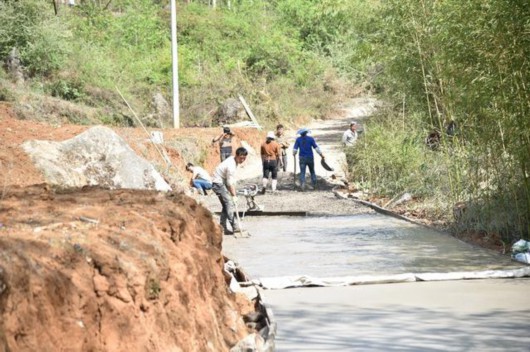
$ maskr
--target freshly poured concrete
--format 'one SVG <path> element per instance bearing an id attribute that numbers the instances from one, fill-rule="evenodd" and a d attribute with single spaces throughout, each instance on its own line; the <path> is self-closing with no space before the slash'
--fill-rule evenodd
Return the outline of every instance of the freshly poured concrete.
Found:
<path id="1" fill-rule="evenodd" d="M 242 265 L 244 269 L 253 279 L 297 275 L 305 275 L 321 278 L 343 276 L 372 275 L 382 275 L 408 273 L 471 271 L 520 268 L 521 265 L 495 253 L 471 246 L 448 235 L 397 219 L 378 214 L 359 215 L 336 217 L 265 217 L 247 218 L 243 220 L 243 227 L 251 232 L 252 237 L 244 239 L 235 239 L 229 236 L 225 236 L 223 245 L 225 254 Z"/>
<path id="2" fill-rule="evenodd" d="M 277 326 L 276 351 L 530 351 L 530 278 L 513 279 L 469 280 L 360 285 L 337 287 L 310 287 L 275 290 L 261 290 L 263 301 L 271 306 Z M 518 269 L 525 266 L 492 252 L 471 246 L 452 237 L 408 222 L 377 214 L 336 217 L 246 218 L 243 226 L 253 234 L 251 238 L 241 239 L 225 236 L 222 249 L 226 255 L 240 264 L 246 273 L 254 279 L 296 275 L 307 275 L 323 278 L 346 276 L 436 272 L 473 271 Z"/>
<path id="3" fill-rule="evenodd" d="M 487 280 L 424 282 L 336 287 L 301 288 L 280 290 L 266 290 L 262 292 L 263 299 L 271 305 L 278 328 L 276 342 L 276 351 L 530 351 L 530 279 L 493 279 Z"/>

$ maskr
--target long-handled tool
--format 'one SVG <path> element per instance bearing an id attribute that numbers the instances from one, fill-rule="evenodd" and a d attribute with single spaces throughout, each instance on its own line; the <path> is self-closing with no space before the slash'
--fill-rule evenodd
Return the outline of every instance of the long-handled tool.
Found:
<path id="1" fill-rule="evenodd" d="M 294 163 L 293 161 L 294 166 L 294 170 L 293 177 L 294 188 L 296 189 L 296 174 L 297 168 L 296 163 L 297 165 L 296 160 L 296 155 L 293 155 Z"/>
<path id="2" fill-rule="evenodd" d="M 234 202 L 235 208 L 235 212 L 238 225 L 239 229 L 239 231 L 234 231 L 234 237 L 237 238 L 246 238 L 250 237 L 250 233 L 242 228 L 242 226 L 240 218 L 238 209 L 237 202 Z"/>

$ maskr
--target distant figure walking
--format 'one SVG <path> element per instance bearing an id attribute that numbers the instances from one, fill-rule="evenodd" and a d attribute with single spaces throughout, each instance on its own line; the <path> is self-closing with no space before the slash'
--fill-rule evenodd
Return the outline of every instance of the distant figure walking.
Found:
<path id="1" fill-rule="evenodd" d="M 300 151 L 299 159 L 300 171 L 300 186 L 302 191 L 304 191 L 306 187 L 306 181 L 305 177 L 306 171 L 306 167 L 309 168 L 312 186 L 315 190 L 317 187 L 317 179 L 314 167 L 313 148 L 324 160 L 325 158 L 322 152 L 319 147 L 316 143 L 314 138 L 308 135 L 309 129 L 303 128 L 296 133 L 301 135 L 296 140 L 293 149 L 293 155 L 295 158 L 299 149 Z"/>
<path id="2" fill-rule="evenodd" d="M 232 137 L 235 135 L 231 132 L 230 128 L 225 126 L 224 128 L 223 126 L 223 132 L 212 140 L 212 145 L 219 141 L 220 151 L 220 158 L 221 162 L 225 160 L 232 155 Z"/>
<path id="3" fill-rule="evenodd" d="M 282 124 L 278 124 L 276 128 L 276 132 L 275 134 L 277 143 L 280 145 L 281 151 L 281 156 L 279 162 L 279 169 L 282 169 L 284 173 L 285 172 L 287 171 L 287 150 L 289 146 L 289 144 L 285 135 L 284 131 L 284 127 Z"/>
<path id="4" fill-rule="evenodd" d="M 353 146 L 356 142 L 358 138 L 357 127 L 358 125 L 356 121 L 352 121 L 350 124 L 350 128 L 344 132 L 342 139 L 342 144 L 346 147 Z"/>

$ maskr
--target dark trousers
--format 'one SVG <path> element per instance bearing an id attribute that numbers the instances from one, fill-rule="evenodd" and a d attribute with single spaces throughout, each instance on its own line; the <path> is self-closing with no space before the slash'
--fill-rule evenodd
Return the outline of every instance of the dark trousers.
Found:
<path id="1" fill-rule="evenodd" d="M 230 194 L 225 184 L 213 183 L 212 189 L 219 199 L 221 203 L 222 207 L 222 212 L 220 218 L 220 224 L 225 232 L 228 231 L 227 222 L 229 222 L 234 232 L 239 230 L 238 224 L 235 220 L 235 207 Z"/>
<path id="2" fill-rule="evenodd" d="M 223 161 L 232 155 L 232 147 L 223 147 L 221 148 L 220 149 L 220 156 L 221 162 Z"/>
<path id="3" fill-rule="evenodd" d="M 277 160 L 273 159 L 275 160 L 263 160 L 263 178 L 268 179 L 270 174 L 272 174 L 272 179 L 275 180 L 277 179 Z"/>

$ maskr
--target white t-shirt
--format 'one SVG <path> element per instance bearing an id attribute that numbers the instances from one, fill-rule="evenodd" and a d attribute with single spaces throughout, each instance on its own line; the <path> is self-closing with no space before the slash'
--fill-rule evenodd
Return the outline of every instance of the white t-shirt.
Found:
<path id="1" fill-rule="evenodd" d="M 349 129 L 348 130 L 344 132 L 342 139 L 342 143 L 347 146 L 351 146 L 354 145 L 358 137 L 358 135 L 356 131 L 351 131 L 353 130 Z"/>
<path id="2" fill-rule="evenodd" d="M 217 166 L 214 172 L 213 177 L 213 183 L 224 184 L 228 186 L 235 186 L 235 176 L 237 165 L 234 156 L 230 156 Z"/>
<path id="3" fill-rule="evenodd" d="M 196 166 L 191 167 L 191 168 L 193 176 L 191 177 L 194 179 L 201 179 L 206 181 L 210 183 L 212 183 L 212 180 L 210 176 L 206 170 L 201 167 L 197 166 Z"/>

